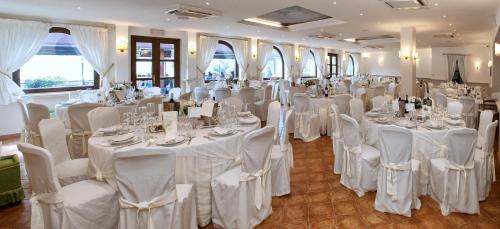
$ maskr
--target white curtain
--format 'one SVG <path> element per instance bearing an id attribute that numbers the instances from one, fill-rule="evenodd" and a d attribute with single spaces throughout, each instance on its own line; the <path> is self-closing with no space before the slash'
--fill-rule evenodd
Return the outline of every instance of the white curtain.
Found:
<path id="1" fill-rule="evenodd" d="M 292 72 L 292 68 L 294 60 L 293 46 L 287 45 L 279 45 L 278 47 L 282 53 L 284 61 L 285 71 L 285 79 L 291 79 Z"/>
<path id="2" fill-rule="evenodd" d="M 272 55 L 273 49 L 273 45 L 265 43 L 259 43 L 258 48 L 258 62 L 257 71 L 260 76 L 259 80 L 260 79 L 263 80 L 263 74 L 268 63 Z"/>
<path id="3" fill-rule="evenodd" d="M 231 44 L 233 48 L 235 55 L 236 60 L 238 63 L 240 67 L 240 79 L 247 79 L 247 73 L 249 66 L 248 58 L 249 54 L 248 45 L 248 41 L 244 40 L 236 40 L 231 39 L 226 41 Z"/>
<path id="4" fill-rule="evenodd" d="M 199 41 L 199 49 L 197 55 L 197 65 L 196 67 L 199 74 L 203 77 L 212 60 L 213 59 L 218 45 L 219 39 L 211 37 L 200 36 Z"/>
<path id="5" fill-rule="evenodd" d="M 322 79 L 325 73 L 324 71 L 325 69 L 324 62 L 325 64 L 325 50 L 322 48 L 317 48 L 313 50 L 315 58 L 315 61 L 317 65 L 318 71 L 318 78 L 320 78 Z"/>
<path id="6" fill-rule="evenodd" d="M 110 53 L 109 41 L 108 34 L 108 29 L 104 28 L 93 27 L 76 25 L 69 25 L 68 27 L 71 33 L 71 35 L 76 45 L 84 58 L 89 62 L 96 72 L 100 75 L 101 79 L 101 88 L 105 89 L 109 88 L 110 79 L 108 77 L 115 64 L 111 62 Z"/>
<path id="7" fill-rule="evenodd" d="M 309 53 L 311 50 L 310 48 L 304 47 L 300 47 L 299 50 L 299 55 L 300 53 L 299 60 L 299 70 L 300 76 L 303 76 L 303 72 L 307 65 L 307 61 L 308 59 Z"/>
<path id="8" fill-rule="evenodd" d="M 39 51 L 45 40 L 47 38 L 50 26 L 44 23 L 32 21 L 26 21 L 6 19 L 0 19 L 0 101 L 0 105 L 7 105 L 16 101 L 17 97 L 24 94 L 24 93 L 18 85 L 11 80 L 11 73 L 17 70 Z"/>
<path id="9" fill-rule="evenodd" d="M 349 53 L 345 51 L 343 53 L 343 66 L 342 64 L 343 74 L 342 72 L 343 77 L 347 76 L 347 74 L 349 63 L 349 59 L 350 53 Z"/>
<path id="10" fill-rule="evenodd" d="M 464 82 L 466 81 L 465 72 L 465 60 L 466 56 L 462 55 L 447 55 L 448 73 L 448 80 L 451 81 L 454 75 L 455 70 L 457 62 L 458 62 L 458 68 L 460 75 L 460 76 Z"/>

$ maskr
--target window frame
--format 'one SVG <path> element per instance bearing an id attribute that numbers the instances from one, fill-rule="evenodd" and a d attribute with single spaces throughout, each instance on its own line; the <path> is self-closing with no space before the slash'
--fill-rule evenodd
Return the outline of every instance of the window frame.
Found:
<path id="1" fill-rule="evenodd" d="M 281 51 L 277 46 L 273 46 L 273 51 L 276 50 L 280 57 L 280 58 L 282 65 L 282 75 L 279 77 L 278 78 L 284 79 L 285 77 L 285 64 L 283 55 Z M 269 80 L 274 77 L 269 77 L 267 78 L 263 77 L 264 80 Z M 266 66 L 267 68 L 267 64 L 266 62 Z"/>
<path id="2" fill-rule="evenodd" d="M 228 42 L 223 40 L 219 40 L 218 43 L 218 45 L 224 45 L 228 47 L 233 53 L 235 55 L 235 53 L 232 45 Z M 235 78 L 238 79 L 239 79 L 239 64 L 235 56 L 234 61 L 235 59 Z M 203 78 L 205 83 L 208 83 L 213 82 L 218 80 L 206 80 L 205 77 L 205 71 L 203 74 Z M 214 54 L 214 58 L 212 58 L 212 62 L 215 58 L 215 52 Z"/>
<path id="3" fill-rule="evenodd" d="M 330 78 L 335 76 L 335 78 L 338 77 L 338 70 L 339 72 L 338 65 L 338 54 L 334 53 L 328 53 L 329 61 L 328 67 L 330 75 Z M 335 67 L 335 74 L 331 73 L 333 72 L 333 67 Z M 333 57 L 335 57 L 335 63 L 333 63 Z"/>
<path id="4" fill-rule="evenodd" d="M 315 75 L 313 76 L 301 76 L 301 79 L 305 79 L 318 78 L 318 66 L 316 61 L 314 52 L 311 49 L 308 53 L 312 55 L 315 66 Z M 301 70 L 304 71 L 304 69 Z"/>
<path id="5" fill-rule="evenodd" d="M 155 37 L 131 35 L 130 38 L 131 46 L 130 50 L 130 55 L 131 81 L 133 85 L 137 85 L 137 81 L 138 79 L 136 73 L 137 73 L 136 64 L 138 62 L 136 54 L 137 42 L 152 43 L 152 56 L 151 60 L 152 66 L 152 75 L 151 79 L 153 83 L 152 86 L 155 87 L 160 87 L 162 79 L 171 79 L 171 77 L 165 78 L 160 77 L 161 62 L 174 62 L 174 72 L 175 76 L 173 77 L 174 81 L 175 87 L 181 87 L 180 81 L 181 77 L 181 73 L 180 69 L 181 63 L 180 51 L 181 47 L 181 40 L 176 38 Z M 174 60 L 161 60 L 160 55 L 160 44 L 174 44 Z"/>
<path id="6" fill-rule="evenodd" d="M 100 86 L 100 76 L 94 69 L 94 85 L 92 86 L 86 86 L 64 87 L 43 88 L 39 88 L 23 89 L 24 92 L 28 94 L 35 93 L 57 92 L 72 91 L 80 90 L 93 89 L 98 89 Z M 63 33 L 69 35 L 71 35 L 70 30 L 66 28 L 60 27 L 52 27 L 49 29 L 49 33 Z M 19 86 L 21 86 L 20 82 L 21 80 L 21 70 L 19 69 L 14 72 L 13 73 L 12 77 L 13 81 Z"/>

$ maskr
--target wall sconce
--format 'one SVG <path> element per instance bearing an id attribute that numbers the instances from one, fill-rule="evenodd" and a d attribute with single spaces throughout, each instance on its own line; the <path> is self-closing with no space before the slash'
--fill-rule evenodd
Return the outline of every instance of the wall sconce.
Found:
<path id="1" fill-rule="evenodd" d="M 252 54 L 252 58 L 255 59 L 257 58 L 257 55 L 256 54 Z"/>
<path id="2" fill-rule="evenodd" d="M 475 65 L 476 72 L 477 71 L 481 70 L 480 69 L 481 62 L 480 64 L 480 62 L 476 62 Z"/>
<path id="3" fill-rule="evenodd" d="M 381 55 L 378 59 L 378 63 L 379 65 L 383 65 L 384 61 L 384 57 L 382 56 Z"/>
<path id="4" fill-rule="evenodd" d="M 500 56 L 500 44 L 495 42 L 494 48 L 495 50 L 494 49 L 495 53 L 495 56 Z"/>
<path id="5" fill-rule="evenodd" d="M 411 55 L 410 50 L 407 48 L 402 48 L 404 49 L 400 50 L 399 55 L 401 57 L 405 60 L 406 60 L 410 59 Z"/>
<path id="6" fill-rule="evenodd" d="M 127 49 L 128 51 L 128 41 L 124 38 L 118 38 L 116 43 L 116 47 L 117 51 L 121 52 L 122 53 L 126 51 Z"/>
<path id="7" fill-rule="evenodd" d="M 489 60 L 487 65 L 489 69 L 490 68 L 494 65 L 493 64 L 492 60 Z"/>
<path id="8" fill-rule="evenodd" d="M 365 53 L 365 52 L 361 54 L 363 58 L 368 58 L 369 57 L 369 53 Z"/>
<path id="9" fill-rule="evenodd" d="M 413 52 L 413 59 L 418 62 L 418 55 L 419 57 L 418 53 L 418 51 L 417 53 L 415 49 Z"/>
<path id="10" fill-rule="evenodd" d="M 191 55 L 195 55 L 196 53 L 196 48 L 192 48 L 194 47 L 188 49 L 190 50 L 188 51 Z"/>

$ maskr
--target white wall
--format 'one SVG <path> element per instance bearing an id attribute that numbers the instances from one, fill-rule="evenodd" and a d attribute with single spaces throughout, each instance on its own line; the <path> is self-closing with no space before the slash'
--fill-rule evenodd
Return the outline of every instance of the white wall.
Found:
<path id="1" fill-rule="evenodd" d="M 400 76 L 400 64 L 398 56 L 398 52 L 393 50 L 384 51 L 372 52 L 365 54 L 366 56 L 361 58 L 361 63 L 360 68 L 361 74 L 383 75 Z"/>

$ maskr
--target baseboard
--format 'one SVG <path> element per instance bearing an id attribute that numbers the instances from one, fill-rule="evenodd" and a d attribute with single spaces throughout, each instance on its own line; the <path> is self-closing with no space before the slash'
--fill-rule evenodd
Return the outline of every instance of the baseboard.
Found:
<path id="1" fill-rule="evenodd" d="M 15 134 L 3 135 L 0 135 L 0 141 L 14 140 L 19 139 L 21 134 L 19 133 Z"/>

